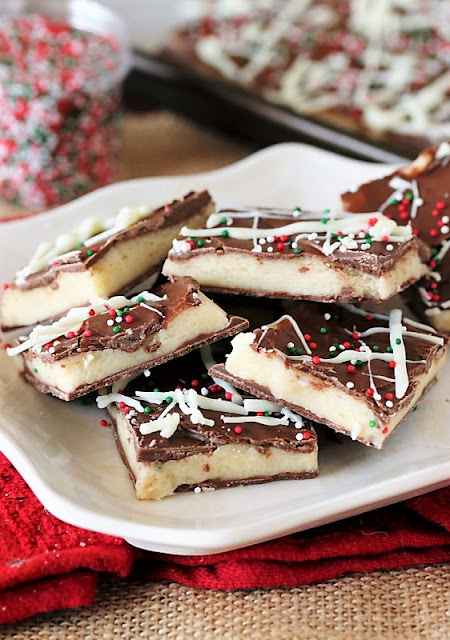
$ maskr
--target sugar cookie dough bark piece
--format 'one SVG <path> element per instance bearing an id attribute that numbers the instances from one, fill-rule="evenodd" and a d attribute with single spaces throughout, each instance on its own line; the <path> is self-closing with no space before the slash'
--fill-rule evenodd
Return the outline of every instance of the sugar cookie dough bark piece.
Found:
<path id="1" fill-rule="evenodd" d="M 249 325 L 243 318 L 230 317 L 219 307 L 199 291 L 198 284 L 190 278 L 181 278 L 160 287 L 155 293 L 144 292 L 130 299 L 120 296 L 98 301 L 90 307 L 76 308 L 52 325 L 35 327 L 28 338 L 8 350 L 9 355 L 22 354 L 25 378 L 41 392 L 51 394 L 64 400 L 70 400 L 186 353 L 202 345 L 236 333 Z"/>
<path id="2" fill-rule="evenodd" d="M 358 213 L 362 211 L 380 211 L 403 224 L 410 223 L 415 233 L 425 242 L 431 246 L 431 255 L 428 263 L 430 274 L 407 292 L 406 298 L 412 310 L 440 331 L 449 332 L 450 326 L 450 145 L 447 141 L 437 146 L 428 148 L 421 152 L 415 161 L 383 178 L 366 183 L 342 195 L 343 208 L 347 211 Z"/>
<path id="3" fill-rule="evenodd" d="M 106 221 L 95 218 L 87 218 L 76 228 L 48 243 L 43 243 L 39 246 L 29 264 L 17 273 L 13 282 L 4 286 L 5 290 L 0 304 L 1 328 L 7 329 L 34 324 L 62 316 L 70 308 L 85 305 L 95 298 L 112 296 L 118 293 L 129 293 L 142 283 L 140 290 L 151 287 L 154 283 L 173 240 L 178 234 L 183 224 L 203 224 L 213 207 L 211 197 L 207 191 L 192 193 L 152 211 L 149 207 L 123 208 L 115 218 Z"/>
<path id="4" fill-rule="evenodd" d="M 394 309 L 387 315 L 366 312 L 351 305 L 326 305 L 314 303 L 294 304 L 292 310 L 277 321 L 251 333 L 243 333 L 232 340 L 233 349 L 224 365 L 213 366 L 209 372 L 261 398 L 267 398 L 370 446 L 381 448 L 385 440 L 414 407 L 435 378 L 444 361 L 447 339 L 431 328 L 403 317 L 400 309 Z"/>
<path id="5" fill-rule="evenodd" d="M 388 299 L 429 272 L 425 262 L 429 257 L 429 248 L 413 235 L 411 227 L 400 225 L 378 213 L 355 216 L 304 214 L 297 210 L 256 208 L 226 210 L 210 215 L 205 229 L 182 228 L 181 233 L 184 239 L 175 241 L 163 268 L 165 275 L 190 275 L 198 280 L 205 290 L 269 297 L 348 302 L 366 299 L 376 301 Z"/>
<path id="6" fill-rule="evenodd" d="M 234 486 L 281 480 L 311 478 L 318 474 L 318 457 L 317 436 L 311 422 L 274 403 L 242 396 L 227 384 L 209 377 L 197 351 L 151 371 L 151 376 L 137 378 L 121 392 L 114 391 L 96 398 L 100 408 L 106 407 L 111 417 L 118 447 L 135 486 L 137 499 L 159 499 L 179 491 L 193 490 L 197 492 Z"/>

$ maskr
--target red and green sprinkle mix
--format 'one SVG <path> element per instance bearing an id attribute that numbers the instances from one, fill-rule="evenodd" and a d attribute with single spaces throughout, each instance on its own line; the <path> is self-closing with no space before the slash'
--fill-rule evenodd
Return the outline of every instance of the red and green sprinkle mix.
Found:
<path id="1" fill-rule="evenodd" d="M 112 181 L 116 177 L 117 163 L 120 88 L 118 79 L 120 56 L 118 44 L 112 39 L 77 29 L 64 22 L 58 22 L 44 16 L 33 14 L 14 18 L 0 20 L 0 196 L 13 203 L 36 210 L 59 204 Z"/>

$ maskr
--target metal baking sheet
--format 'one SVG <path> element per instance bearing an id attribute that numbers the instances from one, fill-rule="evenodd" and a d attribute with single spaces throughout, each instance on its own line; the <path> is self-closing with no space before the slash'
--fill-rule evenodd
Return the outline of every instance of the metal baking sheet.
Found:
<path id="1" fill-rule="evenodd" d="M 133 71 L 127 81 L 126 88 L 128 93 L 148 99 L 152 106 L 172 109 L 208 126 L 214 127 L 253 143 L 257 148 L 280 142 L 295 141 L 308 143 L 354 158 L 386 163 L 400 163 L 416 155 L 398 148 L 392 148 L 375 144 L 362 137 L 354 136 L 325 125 L 267 101 L 263 98 L 228 82 L 214 79 L 191 71 L 151 55 L 135 51 L 133 58 Z"/>

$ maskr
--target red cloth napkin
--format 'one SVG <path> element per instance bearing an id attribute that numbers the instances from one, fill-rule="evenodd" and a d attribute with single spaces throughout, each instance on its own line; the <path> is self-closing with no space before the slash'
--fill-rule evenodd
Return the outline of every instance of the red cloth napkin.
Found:
<path id="1" fill-rule="evenodd" d="M 99 572 L 110 572 L 123 578 L 133 570 L 133 576 L 153 581 L 168 580 L 200 588 L 229 589 L 301 585 L 328 579 L 353 571 L 363 572 L 422 564 L 442 563 L 450 560 L 450 488 L 335 523 L 243 549 L 215 555 L 188 557 L 142 552 L 131 547 L 121 539 L 92 532 L 65 524 L 47 512 L 6 458 L 0 454 L 0 624 L 15 622 L 41 612 L 92 604 L 95 593 L 96 579 Z"/>

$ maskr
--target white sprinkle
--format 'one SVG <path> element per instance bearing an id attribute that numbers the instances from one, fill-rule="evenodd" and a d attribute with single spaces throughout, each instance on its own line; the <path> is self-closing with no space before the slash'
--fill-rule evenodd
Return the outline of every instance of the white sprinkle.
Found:
<path id="1" fill-rule="evenodd" d="M 449 231 L 449 227 L 446 225 L 445 225 L 441 227 L 441 233 L 443 234 L 447 234 Z"/>
<path id="2" fill-rule="evenodd" d="M 151 371 L 149 369 L 145 369 L 143 372 L 144 376 L 146 377 L 150 377 L 151 375 Z"/>
<path id="3" fill-rule="evenodd" d="M 346 383 L 346 387 L 350 389 L 354 388 L 354 383 L 350 381 Z"/>
<path id="4" fill-rule="evenodd" d="M 113 326 L 114 324 L 114 320 L 110 319 L 107 320 L 107 325 L 109 326 Z"/>
<path id="5" fill-rule="evenodd" d="M 257 252 L 262 252 L 262 247 L 260 245 L 256 245 L 252 250 L 252 251 Z"/>
<path id="6" fill-rule="evenodd" d="M 53 354 L 55 353 L 55 349 L 54 347 L 50 347 L 48 350 L 48 353 Z"/>
<path id="7" fill-rule="evenodd" d="M 115 318 L 115 322 L 117 323 L 121 323 L 123 320 L 122 316 L 116 316 Z"/>
<path id="8" fill-rule="evenodd" d="M 201 488 L 197 486 L 197 487 L 194 488 L 194 493 L 196 494 L 200 494 L 201 492 Z"/>
<path id="9" fill-rule="evenodd" d="M 392 244 L 387 244 L 386 246 L 386 250 L 388 251 L 392 251 L 394 248 Z"/>
<path id="10" fill-rule="evenodd" d="M 300 441 L 303 440 L 303 434 L 301 433 L 297 433 L 295 437 L 296 439 L 296 440 Z"/>
<path id="11" fill-rule="evenodd" d="M 393 407 L 393 402 L 391 400 L 387 400 L 385 403 L 386 407 L 391 408 Z"/>
<path id="12" fill-rule="evenodd" d="M 325 320 L 330 320 L 331 318 L 331 314 L 327 313 L 325 313 L 323 317 L 324 317 Z"/>
<path id="13" fill-rule="evenodd" d="M 298 243 L 294 241 L 293 243 L 292 241 L 291 248 L 293 249 L 297 249 L 298 247 Z"/>
<path id="14" fill-rule="evenodd" d="M 265 245 L 266 243 L 266 239 L 264 238 L 260 238 L 258 242 L 259 242 L 260 245 Z"/>
<path id="15" fill-rule="evenodd" d="M 273 243 L 274 241 L 274 237 L 272 236 L 267 236 L 266 240 L 267 240 L 268 243 Z"/>
<path id="16" fill-rule="evenodd" d="M 360 248 L 363 250 L 367 250 L 370 249 L 371 245 L 368 243 L 363 243 Z"/>
<path id="17" fill-rule="evenodd" d="M 337 348 L 334 346 L 330 346 L 329 349 L 330 353 L 334 353 L 335 352 Z"/>
<path id="18" fill-rule="evenodd" d="M 288 342 L 287 344 L 287 348 L 292 348 L 294 347 L 294 343 L 292 342 Z"/>
<path id="19" fill-rule="evenodd" d="M 449 216 L 443 216 L 441 219 L 444 224 L 447 224 L 450 220 Z"/>
<path id="20" fill-rule="evenodd" d="M 53 346 L 55 346 L 55 347 L 61 343 L 59 340 L 54 340 L 53 342 Z"/>
<path id="21" fill-rule="evenodd" d="M 418 207 L 422 206 L 424 203 L 423 199 L 419 197 L 417 198 L 415 198 L 414 201 L 417 206 Z"/>
<path id="22" fill-rule="evenodd" d="M 207 396 L 209 393 L 208 389 L 206 387 L 202 387 L 201 390 L 201 395 L 203 396 Z"/>
<path id="23" fill-rule="evenodd" d="M 268 254 L 269 253 L 272 253 L 273 251 L 273 247 L 269 246 L 267 249 Z"/>
<path id="24" fill-rule="evenodd" d="M 374 400 L 378 401 L 381 400 L 381 396 L 378 392 L 374 392 L 373 396 Z"/>

